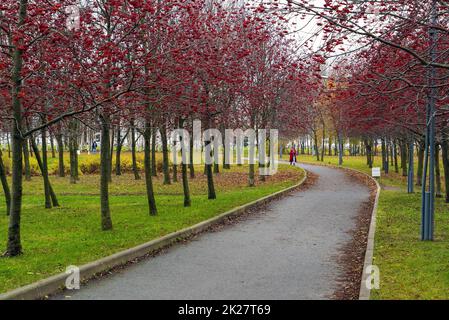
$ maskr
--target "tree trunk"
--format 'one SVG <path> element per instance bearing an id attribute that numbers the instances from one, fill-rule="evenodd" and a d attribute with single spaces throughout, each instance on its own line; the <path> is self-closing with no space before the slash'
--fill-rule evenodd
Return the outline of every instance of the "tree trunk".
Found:
<path id="1" fill-rule="evenodd" d="M 158 176 L 157 167 L 157 162 L 156 157 L 157 147 L 156 143 L 157 133 L 157 127 L 153 124 L 152 130 L 151 147 L 151 173 L 153 177 L 157 177 Z"/>
<path id="2" fill-rule="evenodd" d="M 77 126 L 76 120 L 72 120 L 69 125 L 69 132 L 70 130 L 69 137 L 69 141 L 70 163 L 70 180 L 71 184 L 76 184 L 79 179 L 78 155 L 78 145 L 77 136 L 78 124 Z"/>
<path id="3" fill-rule="evenodd" d="M 108 177 L 109 183 L 112 183 L 112 176 L 113 160 L 114 148 L 115 132 L 114 127 L 115 126 L 111 125 L 110 134 L 112 135 L 108 138 L 110 138 L 110 142 L 109 147 L 110 145 L 109 160 Z"/>
<path id="4" fill-rule="evenodd" d="M 46 129 L 42 129 L 41 131 L 42 145 L 42 164 L 41 169 L 42 175 L 44 182 L 45 207 L 45 208 L 50 209 L 52 208 L 50 192 L 50 185 L 48 173 L 47 146 L 47 138 Z M 39 151 L 35 149 L 36 158 Z M 34 139 L 32 143 L 35 143 Z"/>
<path id="5" fill-rule="evenodd" d="M 47 159 L 45 155 L 46 151 L 46 146 L 42 146 L 43 156 L 41 157 L 38 147 L 33 137 L 31 137 L 30 140 L 34 154 L 42 175 L 44 181 L 45 201 L 45 207 L 48 209 L 52 208 L 52 203 L 54 207 L 60 207 L 55 193 L 52 187 L 49 179 L 48 170 L 48 165 L 44 165 L 46 161 L 47 163 Z"/>
<path id="6" fill-rule="evenodd" d="M 324 157 L 326 149 L 325 142 L 325 135 L 326 133 L 324 123 L 323 124 L 323 133 L 322 144 L 321 157 L 321 161 L 324 162 Z"/>
<path id="7" fill-rule="evenodd" d="M 395 142 L 393 142 L 393 154 L 394 162 L 395 172 L 398 173 L 399 173 L 398 157 L 397 150 L 397 143 Z"/>
<path id="8" fill-rule="evenodd" d="M 170 177 L 169 163 L 168 146 L 167 133 L 165 124 L 164 124 L 160 126 L 160 131 L 162 143 L 163 159 L 163 163 L 164 185 L 169 185 L 171 184 Z"/>
<path id="9" fill-rule="evenodd" d="M 407 159 L 408 159 L 407 144 L 405 138 L 404 140 L 401 140 L 400 153 L 401 151 L 401 161 L 402 175 L 403 177 L 407 177 L 408 175 L 408 168 Z"/>
<path id="10" fill-rule="evenodd" d="M 409 194 L 414 193 L 414 143 L 413 138 L 411 138 L 409 143 L 408 160 L 408 169 L 407 188 Z"/>
<path id="11" fill-rule="evenodd" d="M 417 181 L 416 185 L 418 186 L 422 186 L 423 168 L 424 164 L 425 146 L 425 142 L 424 138 L 422 138 L 419 143 L 418 156 L 418 164 L 417 177 Z"/>
<path id="12" fill-rule="evenodd" d="M 54 160 L 56 157 L 54 142 L 53 135 L 50 130 L 49 134 L 50 132 L 50 142 L 52 157 Z"/>
<path id="13" fill-rule="evenodd" d="M 316 132 L 314 132 L 314 146 L 316 154 L 317 160 L 318 161 L 320 161 L 320 155 L 318 145 L 318 137 Z"/>
<path id="14" fill-rule="evenodd" d="M 190 189 L 189 187 L 187 161 L 188 160 L 186 155 L 188 150 L 185 150 L 185 144 L 183 138 L 184 137 L 180 137 L 181 148 L 182 162 L 181 168 L 182 172 L 182 180 L 184 196 L 184 207 L 190 207 L 191 205 Z M 179 124 L 179 128 L 183 129 L 184 125 L 184 120 L 180 118 Z"/>
<path id="15" fill-rule="evenodd" d="M 370 143 L 366 138 L 365 141 L 366 153 L 367 161 L 367 165 L 370 167 L 368 168 L 373 168 L 372 153 L 372 147 Z"/>
<path id="16" fill-rule="evenodd" d="M 157 208 L 154 193 L 152 178 L 151 155 L 151 141 L 152 131 L 151 124 L 147 122 L 144 134 L 145 147 L 144 148 L 144 157 L 145 177 L 147 196 L 149 207 L 149 213 L 152 217 L 157 215 Z"/>
<path id="17" fill-rule="evenodd" d="M 435 170 L 436 190 L 436 196 L 437 198 L 441 198 L 443 197 L 442 192 L 441 178 L 440 165 L 440 155 L 439 157 L 440 151 L 440 146 L 441 145 L 437 144 L 435 146 L 435 155 L 434 153 L 435 161 Z"/>
<path id="18" fill-rule="evenodd" d="M 11 83 L 12 107 L 12 112 L 15 124 L 12 127 L 12 186 L 10 219 L 8 229 L 8 239 L 6 251 L 4 255 L 10 257 L 17 256 L 22 253 L 22 249 L 20 233 L 20 222 L 21 218 L 23 171 L 22 157 L 23 147 L 22 127 L 23 123 L 22 112 L 22 104 L 20 98 L 22 90 L 23 49 L 16 45 L 12 50 L 12 79 Z M 19 31 L 25 23 L 27 15 L 27 0 L 20 0 L 19 5 L 19 15 L 17 25 Z"/>
<path id="19" fill-rule="evenodd" d="M 141 178 L 139 174 L 138 168 L 137 166 L 136 147 L 136 132 L 134 120 L 131 120 L 131 142 L 132 162 L 132 166 L 135 179 L 136 180 L 140 180 Z"/>
<path id="20" fill-rule="evenodd" d="M 446 203 L 449 203 L 449 129 L 446 123 L 446 125 L 443 130 L 442 136 L 442 156 L 444 171 L 445 183 L 446 199 Z"/>
<path id="21" fill-rule="evenodd" d="M 382 170 L 384 170 L 385 174 L 388 174 L 389 170 L 389 161 L 387 151 L 388 153 L 388 147 L 387 147 L 385 139 L 382 138 L 381 149 L 382 147 Z"/>
<path id="22" fill-rule="evenodd" d="M 189 169 L 190 173 L 190 178 L 193 179 L 195 178 L 195 174 L 194 159 L 194 144 L 193 131 L 192 134 L 190 136 L 190 155 L 189 153 L 190 159 Z"/>
<path id="23" fill-rule="evenodd" d="M 26 140 L 25 139 L 25 143 L 23 143 L 23 151 L 25 171 L 25 180 L 27 181 L 31 181 L 31 171 L 30 160 L 30 156 L 28 144 Z"/>
<path id="24" fill-rule="evenodd" d="M 64 145 L 62 135 L 63 134 L 59 133 L 56 136 L 56 140 L 58 147 L 58 154 L 59 158 L 58 165 L 58 169 L 59 177 L 65 177 L 65 173 L 64 156 Z"/>
<path id="25" fill-rule="evenodd" d="M 100 184 L 101 200 L 101 225 L 103 231 L 112 230 L 112 221 L 110 212 L 109 197 L 109 187 L 110 163 L 110 121 L 108 116 L 102 114 L 101 119 L 101 157 L 100 170 L 101 180 Z"/>
<path id="26" fill-rule="evenodd" d="M 3 161 L 2 156 L 2 152 L 0 148 L 0 178 L 2 185 L 5 197 L 6 205 L 6 215 L 9 216 L 11 207 L 11 195 L 9 185 L 7 180 L 6 171 Z"/>
<path id="27" fill-rule="evenodd" d="M 121 158 L 122 144 L 121 129 L 120 125 L 117 126 L 117 130 L 116 145 L 117 143 L 116 152 L 116 166 L 115 170 L 116 172 L 116 176 L 120 176 L 122 175 L 121 168 Z"/>

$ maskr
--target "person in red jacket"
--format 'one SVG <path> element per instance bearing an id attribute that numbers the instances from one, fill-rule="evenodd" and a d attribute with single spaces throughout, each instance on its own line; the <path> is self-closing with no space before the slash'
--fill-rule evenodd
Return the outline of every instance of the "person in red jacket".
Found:
<path id="1" fill-rule="evenodd" d="M 292 146 L 290 153 L 290 164 L 292 165 L 296 164 L 296 159 L 297 153 L 295 148 L 293 147 Z"/>

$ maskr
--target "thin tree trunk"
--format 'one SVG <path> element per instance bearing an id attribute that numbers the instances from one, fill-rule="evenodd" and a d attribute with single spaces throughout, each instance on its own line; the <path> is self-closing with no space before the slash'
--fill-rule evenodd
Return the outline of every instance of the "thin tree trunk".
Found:
<path id="1" fill-rule="evenodd" d="M 30 160 L 30 156 L 28 144 L 26 141 L 24 144 L 23 142 L 23 150 L 24 162 L 25 176 L 25 180 L 27 181 L 31 181 L 31 171 Z"/>
<path id="2" fill-rule="evenodd" d="M 393 154 L 394 162 L 395 172 L 398 173 L 399 173 L 398 159 L 397 148 L 397 143 L 395 142 L 393 142 Z"/>
<path id="3" fill-rule="evenodd" d="M 423 138 L 422 138 L 419 143 L 418 156 L 418 164 L 417 177 L 417 181 L 416 185 L 418 186 L 422 186 L 422 181 L 424 166 L 425 145 L 425 142 Z"/>
<path id="4" fill-rule="evenodd" d="M 440 145 L 438 144 L 436 144 L 435 149 L 435 155 L 434 153 L 435 161 L 435 170 L 436 190 L 436 196 L 437 198 L 441 198 L 443 197 L 442 192 L 441 178 L 440 165 L 440 155 L 439 157 L 440 151 Z"/>
<path id="5" fill-rule="evenodd" d="M 151 124 L 147 122 L 144 134 L 145 147 L 144 148 L 144 157 L 145 177 L 147 196 L 149 207 L 149 213 L 152 217 L 157 215 L 157 208 L 154 193 L 152 178 L 151 155 L 151 141 L 152 131 Z"/>
<path id="6" fill-rule="evenodd" d="M 153 124 L 152 128 L 151 147 L 151 173 L 153 177 L 157 177 L 158 176 L 157 167 L 157 162 L 156 158 L 157 146 L 156 142 L 157 134 L 157 127 Z"/>
<path id="7" fill-rule="evenodd" d="M 407 145 L 405 138 L 404 140 L 401 140 L 401 145 L 400 149 L 401 153 L 401 159 L 402 175 L 403 177 L 407 177 L 408 175 L 408 166 L 407 162 L 408 158 Z"/>
<path id="8" fill-rule="evenodd" d="M 53 159 L 56 158 L 56 155 L 54 143 L 53 135 L 50 130 L 49 134 L 50 132 L 50 142 L 52 157 Z"/>
<path id="9" fill-rule="evenodd" d="M 217 198 L 214 184 L 213 175 L 213 164 L 207 164 L 206 162 L 205 168 L 205 172 L 207 177 L 208 191 L 208 198 L 209 200 L 213 200 Z M 204 145 L 206 149 L 211 143 L 212 145 L 211 137 L 209 137 L 209 141 L 204 141 Z M 211 120 L 209 117 L 208 122 L 208 126 L 210 129 L 211 125 Z"/>
<path id="10" fill-rule="evenodd" d="M 42 145 L 42 163 L 41 170 L 44 182 L 45 205 L 45 208 L 50 209 L 52 208 L 50 192 L 50 184 L 48 175 L 47 144 L 47 138 L 46 129 L 42 129 L 41 131 Z M 37 159 L 38 150 L 35 150 L 36 157 Z M 35 143 L 34 139 L 32 143 Z"/>
<path id="11" fill-rule="evenodd" d="M 190 207 L 191 205 L 190 189 L 189 187 L 187 161 L 188 160 L 186 155 L 188 150 L 185 150 L 185 144 L 183 138 L 185 137 L 180 137 L 181 148 L 182 162 L 181 168 L 182 172 L 182 180 L 184 196 L 184 207 Z M 184 125 L 184 120 L 180 118 L 179 124 L 179 128 L 183 129 Z"/>
<path id="12" fill-rule="evenodd" d="M 165 124 L 164 124 L 160 126 L 160 131 L 162 143 L 163 159 L 163 163 L 164 185 L 167 185 L 171 184 L 170 175 L 169 165 L 168 144 L 166 128 Z"/>
<path id="13" fill-rule="evenodd" d="M 11 159 L 11 142 L 9 133 L 7 133 L 7 146 L 8 154 L 8 158 Z"/>
<path id="14" fill-rule="evenodd" d="M 112 177 L 113 159 L 114 150 L 115 132 L 114 127 L 115 126 L 111 125 L 110 134 L 112 135 L 108 138 L 110 138 L 110 143 L 109 162 L 109 166 L 108 171 L 109 169 L 108 177 L 109 183 L 112 183 Z"/>
<path id="15" fill-rule="evenodd" d="M 136 180 L 140 180 L 141 178 L 138 169 L 137 165 L 136 148 L 136 132 L 134 120 L 133 118 L 131 121 L 131 142 L 132 162 L 132 166 L 135 179 Z"/>
<path id="16" fill-rule="evenodd" d="M 449 203 L 449 130 L 446 123 L 446 125 L 443 130 L 442 136 L 442 157 L 444 170 L 445 184 L 446 199 L 446 203 Z"/>
<path id="17" fill-rule="evenodd" d="M 316 132 L 314 132 L 314 146 L 316 154 L 317 160 L 318 161 L 320 161 L 320 155 L 318 145 L 318 137 Z"/>
<path id="18" fill-rule="evenodd" d="M 113 228 L 111 216 L 110 212 L 109 197 L 109 186 L 110 164 L 110 121 L 108 116 L 102 114 L 101 119 L 101 159 L 100 168 L 101 180 L 100 184 L 101 200 L 101 225 L 103 231 L 111 230 Z"/>
<path id="19" fill-rule="evenodd" d="M 35 156 L 37 162 L 39 167 L 44 181 L 45 201 L 45 206 L 47 209 L 51 208 L 53 203 L 53 207 L 60 207 L 55 193 L 51 185 L 48 174 L 48 169 L 44 164 L 47 159 L 43 160 L 41 157 L 38 147 L 33 137 L 31 137 L 30 140 Z M 43 146 L 43 155 L 44 153 L 44 149 L 46 153 L 46 147 Z"/>
<path id="20" fill-rule="evenodd" d="M 367 165 L 370 167 L 368 168 L 373 168 L 372 153 L 372 147 L 370 143 L 366 138 L 365 141 L 366 152 L 367 160 Z"/>
<path id="21" fill-rule="evenodd" d="M 78 127 L 76 120 L 72 120 L 69 125 L 70 126 L 69 141 L 70 163 L 70 183 L 72 184 L 76 184 L 79 179 L 78 155 L 78 144 L 76 136 Z"/>
<path id="22" fill-rule="evenodd" d="M 58 147 L 58 154 L 59 158 L 58 165 L 59 170 L 58 168 L 59 177 L 65 177 L 65 173 L 64 156 L 64 145 L 62 135 L 63 134 L 59 133 L 56 136 L 56 140 Z"/>
<path id="23" fill-rule="evenodd" d="M 120 176 L 122 175 L 121 168 L 121 158 L 122 144 L 121 129 L 120 125 L 117 126 L 117 130 L 116 145 L 117 143 L 116 152 L 116 166 L 115 170 L 116 172 L 116 176 Z"/>
<path id="24" fill-rule="evenodd" d="M 194 143 L 193 132 L 190 136 L 190 155 L 189 153 L 190 159 L 189 169 L 190 173 L 190 178 L 193 179 L 195 178 L 195 174 L 194 159 Z"/>
<path id="25" fill-rule="evenodd" d="M 11 194 L 6 174 L 6 170 L 3 161 L 1 148 L 0 150 L 0 178 L 2 185 L 5 197 L 6 207 L 6 215 L 9 216 L 11 207 Z"/>
<path id="26" fill-rule="evenodd" d="M 389 169 L 389 165 L 387 151 L 387 147 L 386 142 L 384 138 L 382 138 L 381 149 L 382 147 L 382 170 L 384 170 L 385 174 L 388 174 Z"/>

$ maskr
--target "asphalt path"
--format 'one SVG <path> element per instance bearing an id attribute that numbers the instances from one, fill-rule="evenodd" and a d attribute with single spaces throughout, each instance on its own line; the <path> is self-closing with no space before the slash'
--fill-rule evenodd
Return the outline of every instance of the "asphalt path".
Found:
<path id="1" fill-rule="evenodd" d="M 355 228 L 355 219 L 362 204 L 369 200 L 369 189 L 350 178 L 344 171 L 326 167 L 302 165 L 302 167 L 318 176 L 316 183 L 307 190 L 299 191 L 267 206 L 261 214 L 257 214 L 237 224 L 226 227 L 216 232 L 206 233 L 185 244 L 176 245 L 163 254 L 143 261 L 105 278 L 92 281 L 77 291 L 65 291 L 54 299 L 99 299 L 103 300 L 118 299 L 240 299 L 244 300 L 275 299 L 329 299 L 339 284 L 338 279 L 343 271 L 337 258 L 343 245 L 351 240 L 349 231 Z"/>

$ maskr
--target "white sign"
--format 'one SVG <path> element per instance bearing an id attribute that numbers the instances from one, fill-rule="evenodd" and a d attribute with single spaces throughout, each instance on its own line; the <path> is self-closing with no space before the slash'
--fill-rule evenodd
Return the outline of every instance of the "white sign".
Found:
<path id="1" fill-rule="evenodd" d="M 381 168 L 372 168 L 372 176 L 376 178 L 380 178 L 381 176 Z"/>

